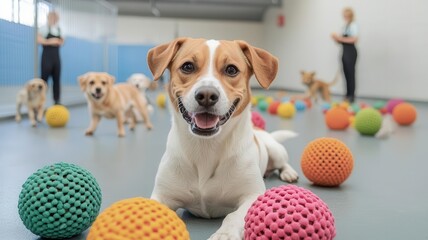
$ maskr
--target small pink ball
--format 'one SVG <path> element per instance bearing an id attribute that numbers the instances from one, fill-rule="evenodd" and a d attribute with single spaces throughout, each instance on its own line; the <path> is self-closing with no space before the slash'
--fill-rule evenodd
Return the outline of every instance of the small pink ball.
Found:
<path id="1" fill-rule="evenodd" d="M 254 126 L 261 129 L 265 130 L 265 127 L 266 123 L 264 119 L 263 118 L 260 113 L 253 111 L 252 114 L 251 119 L 253 123 Z"/>
<path id="2" fill-rule="evenodd" d="M 398 99 L 399 98 L 395 99 L 392 99 L 387 102 L 386 107 L 388 113 L 391 114 L 392 114 L 393 111 L 395 107 L 399 104 L 404 102 L 404 100 L 402 99 Z"/>
<path id="3" fill-rule="evenodd" d="M 275 187 L 268 190 L 255 201 L 249 209 L 245 218 L 245 240 L 280 239 L 288 240 L 301 239 L 310 240 L 315 239 L 332 240 L 336 235 L 336 231 L 334 223 L 334 217 L 326 204 L 317 196 L 309 190 L 293 185 Z"/>

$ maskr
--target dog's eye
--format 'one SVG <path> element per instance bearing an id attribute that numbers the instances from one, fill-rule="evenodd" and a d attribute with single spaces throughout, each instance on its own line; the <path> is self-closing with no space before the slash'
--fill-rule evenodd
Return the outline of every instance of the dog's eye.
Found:
<path id="1" fill-rule="evenodd" d="M 102 81 L 102 84 L 103 86 L 106 85 L 106 81 Z"/>
<path id="2" fill-rule="evenodd" d="M 228 65 L 225 69 L 225 74 L 231 77 L 236 77 L 234 76 L 238 75 L 239 71 L 237 67 L 233 65 Z"/>
<path id="3" fill-rule="evenodd" d="M 180 68 L 183 73 L 188 74 L 193 73 L 195 71 L 195 67 L 193 63 L 189 62 L 185 62 Z"/>
<path id="4" fill-rule="evenodd" d="M 89 83 L 90 85 L 94 85 L 95 83 L 92 79 Z"/>

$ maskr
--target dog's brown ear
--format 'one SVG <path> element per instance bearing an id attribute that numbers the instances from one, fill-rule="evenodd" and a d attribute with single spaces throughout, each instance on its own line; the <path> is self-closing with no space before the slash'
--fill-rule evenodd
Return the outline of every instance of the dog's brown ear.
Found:
<path id="1" fill-rule="evenodd" d="M 302 69 L 300 72 L 301 75 L 304 75 L 305 73 L 304 69 L 303 71 Z"/>
<path id="2" fill-rule="evenodd" d="M 268 52 L 262 49 L 251 46 L 247 42 L 243 41 L 236 41 L 241 49 L 248 60 L 251 66 L 256 78 L 261 86 L 266 89 L 268 88 L 275 78 L 278 70 L 278 59 Z"/>
<path id="3" fill-rule="evenodd" d="M 162 75 L 165 70 L 169 65 L 171 61 L 179 49 L 181 45 L 185 42 L 187 38 L 178 38 L 173 41 L 169 43 L 157 46 L 151 49 L 148 53 L 147 59 L 148 65 L 153 75 L 154 81 L 158 80 Z"/>
<path id="4" fill-rule="evenodd" d="M 314 77 L 316 73 L 314 70 L 312 73 L 311 71 L 311 76 Z"/>
<path id="5" fill-rule="evenodd" d="M 86 88 L 88 77 L 88 73 L 85 74 L 78 77 L 79 86 L 80 86 L 82 92 L 84 92 Z"/>

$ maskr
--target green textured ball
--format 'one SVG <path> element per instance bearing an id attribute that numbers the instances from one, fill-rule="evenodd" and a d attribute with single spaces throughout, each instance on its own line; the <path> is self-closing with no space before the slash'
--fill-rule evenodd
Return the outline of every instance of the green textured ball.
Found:
<path id="1" fill-rule="evenodd" d="M 91 225 L 96 218 L 99 212 L 102 198 L 100 188 L 93 175 L 86 170 L 73 164 L 63 163 L 57 163 L 40 169 L 29 177 L 23 185 L 19 198 L 18 207 L 20 217 L 26 227 L 33 233 L 44 238 L 57 239 L 68 238 L 81 233 Z"/>
<path id="2" fill-rule="evenodd" d="M 357 113 L 357 114 L 355 118 L 355 127 L 359 133 L 360 132 L 363 135 L 367 135 L 372 136 L 374 135 L 380 130 L 382 122 L 382 116 L 379 111 L 376 110 L 372 108 L 366 108 L 361 110 Z"/>
<path id="3" fill-rule="evenodd" d="M 269 105 L 267 102 L 268 101 L 262 100 L 261 99 L 258 103 L 258 107 L 260 110 L 261 111 L 266 111 Z"/>

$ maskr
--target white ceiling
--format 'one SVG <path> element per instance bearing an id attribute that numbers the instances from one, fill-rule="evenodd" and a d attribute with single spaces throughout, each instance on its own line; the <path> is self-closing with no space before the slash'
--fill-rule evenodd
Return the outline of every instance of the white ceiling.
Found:
<path id="1" fill-rule="evenodd" d="M 215 19 L 224 20 L 234 20 L 257 21 L 261 21 L 266 10 L 270 7 L 278 7 L 282 5 L 282 0 L 106 0 L 110 3 L 118 7 L 119 15 L 150 16 L 154 16 L 160 13 L 160 17 L 175 18 Z"/>

